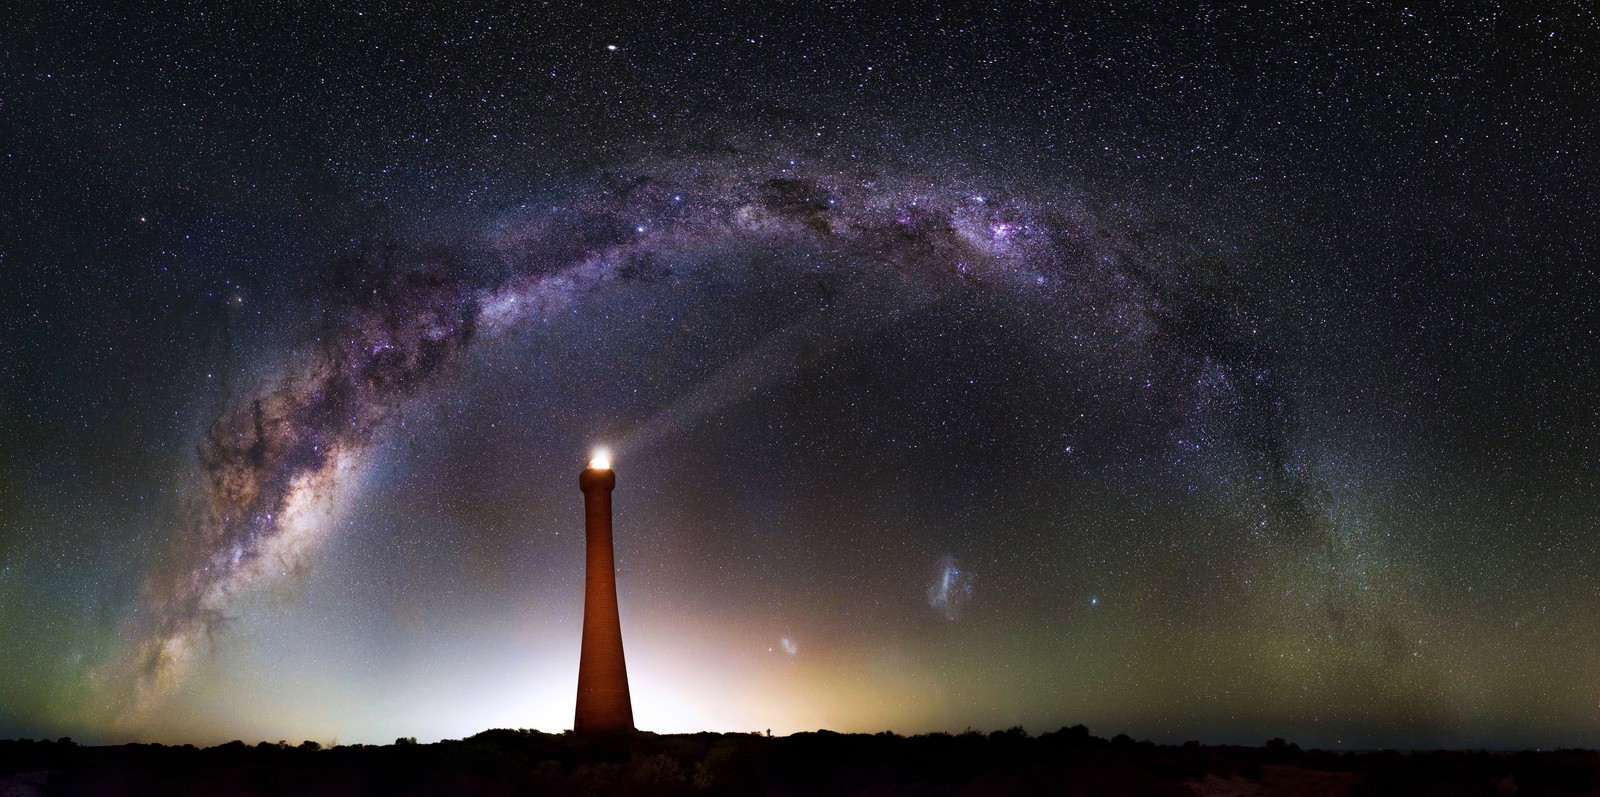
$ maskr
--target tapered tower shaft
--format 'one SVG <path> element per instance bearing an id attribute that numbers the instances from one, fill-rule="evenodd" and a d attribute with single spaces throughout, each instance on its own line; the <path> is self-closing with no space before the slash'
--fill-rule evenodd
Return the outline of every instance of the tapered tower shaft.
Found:
<path id="1" fill-rule="evenodd" d="M 608 468 L 591 466 L 580 474 L 580 489 L 584 495 L 586 539 L 586 582 L 583 625 L 574 728 L 576 732 L 587 733 L 633 727 L 631 701 L 625 665 L 616 587 L 612 524 L 611 493 L 615 486 L 615 474 Z"/>

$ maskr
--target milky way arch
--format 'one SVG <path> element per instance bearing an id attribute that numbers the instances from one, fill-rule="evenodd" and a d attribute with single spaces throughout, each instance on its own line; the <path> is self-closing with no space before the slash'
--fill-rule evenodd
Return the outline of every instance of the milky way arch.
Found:
<path id="1" fill-rule="evenodd" d="M 129 649 L 112 679 L 134 717 L 177 686 L 241 590 L 300 560 L 319 527 L 313 514 L 406 400 L 426 392 L 476 339 L 547 317 L 615 283 L 648 281 L 661 256 L 711 245 L 770 243 L 829 248 L 892 272 L 923 295 L 949 295 L 976 285 L 1041 294 L 1105 338 L 1104 346 L 1162 364 L 1166 371 L 1147 375 L 1179 415 L 1210 407 L 1264 474 L 1281 473 L 1285 410 L 1266 357 L 1242 331 L 1260 323 L 1230 292 L 1225 269 L 1186 250 L 1178 238 L 1156 238 L 1098 218 L 1067 198 L 1028 196 L 1000 185 L 930 173 L 886 175 L 852 166 L 799 165 L 775 157 L 768 166 L 753 158 L 711 167 L 702 159 L 638 165 L 629 176 L 599 177 L 567 202 L 538 209 L 497 230 L 490 242 L 506 269 L 491 285 L 480 284 L 443 253 L 400 267 L 394 257 L 368 254 L 347 274 L 348 300 L 314 355 L 274 386 L 232 407 L 213 422 L 198 449 L 205 482 L 169 565 L 148 579 L 140 609 L 128 625 Z M 663 414 L 679 422 L 727 399 L 714 383 Z M 1202 414 L 1184 418 L 1194 434 L 1214 433 L 1217 425 Z M 636 431 L 639 440 L 660 434 L 659 424 Z"/>

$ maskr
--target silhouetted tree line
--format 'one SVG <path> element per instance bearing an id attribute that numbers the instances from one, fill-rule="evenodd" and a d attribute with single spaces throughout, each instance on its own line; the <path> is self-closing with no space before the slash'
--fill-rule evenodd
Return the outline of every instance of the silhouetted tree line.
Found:
<path id="1" fill-rule="evenodd" d="M 1318 783 L 1317 794 L 1332 786 L 1353 795 L 1571 795 L 1600 793 L 1600 752 L 1582 750 L 1519 752 L 1338 753 L 1309 750 L 1276 738 L 1260 748 L 1200 745 L 1162 746 L 1120 735 L 1105 741 L 1079 725 L 1032 737 L 1020 727 L 994 732 L 934 733 L 926 735 L 803 733 L 785 737 L 706 733 L 682 735 L 619 732 L 590 736 L 493 729 L 465 739 L 421 745 L 411 736 L 385 746 L 231 742 L 209 748 L 142 744 L 84 748 L 70 741 L 0 741 L 0 795 L 20 786 L 47 795 L 432 795 L 786 795 L 833 794 L 920 795 L 1193 795 L 1192 785 L 1221 779 L 1248 793 L 1264 783 L 1280 794 L 1297 782 Z"/>

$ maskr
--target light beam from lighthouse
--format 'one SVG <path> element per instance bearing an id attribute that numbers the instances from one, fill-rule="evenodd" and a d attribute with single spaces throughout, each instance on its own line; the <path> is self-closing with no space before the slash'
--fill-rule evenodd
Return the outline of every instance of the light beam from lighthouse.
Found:
<path id="1" fill-rule="evenodd" d="M 579 478 L 579 486 L 584 496 L 586 541 L 586 580 L 583 624 L 574 727 L 577 733 L 594 733 L 621 728 L 633 730 L 633 718 L 624 657 L 616 585 L 612 525 L 611 494 L 616 482 L 608 454 L 602 450 L 596 454 Z"/>

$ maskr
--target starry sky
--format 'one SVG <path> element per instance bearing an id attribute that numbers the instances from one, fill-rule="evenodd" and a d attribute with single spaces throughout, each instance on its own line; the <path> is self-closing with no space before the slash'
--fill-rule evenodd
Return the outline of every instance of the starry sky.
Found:
<path id="1" fill-rule="evenodd" d="M 1600 297 L 1596 90 L 1600 23 L 1587 3 L 1450 4 L 1451 10 L 1307 2 L 1167 11 L 1114 0 L 1061 12 L 1023 3 L 899 12 L 848 3 L 239 4 L 26 4 L 0 12 L 0 729 L 0 735 L 102 742 L 456 739 L 489 727 L 570 727 L 582 607 L 581 468 L 596 445 L 615 453 L 618 584 L 636 721 L 643 730 L 925 731 L 1073 725 L 1167 742 L 1291 740 L 1327 748 L 1600 746 Z"/>

